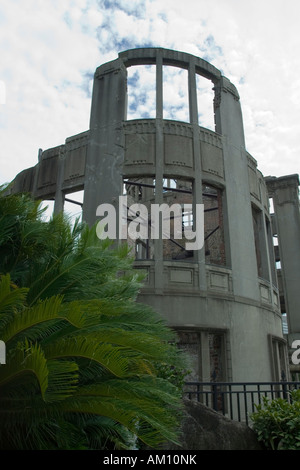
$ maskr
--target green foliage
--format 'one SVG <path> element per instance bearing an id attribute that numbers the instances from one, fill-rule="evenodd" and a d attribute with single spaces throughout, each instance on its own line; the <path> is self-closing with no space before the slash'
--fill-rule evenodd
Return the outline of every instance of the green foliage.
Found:
<path id="1" fill-rule="evenodd" d="M 278 398 L 273 400 L 263 397 L 263 403 L 257 406 L 257 411 L 250 416 L 253 421 L 253 428 L 259 440 L 264 444 L 267 449 L 278 450 L 300 450 L 300 390 L 295 390 L 290 393 L 290 400 L 286 400 L 282 398 Z"/>
<path id="2" fill-rule="evenodd" d="M 73 227 L 62 213 L 56 216 L 44 223 L 38 204 L 26 195 L 3 196 L 0 192 L 0 339 L 6 342 L 6 364 L 0 366 L 0 449 L 92 449 L 135 448 L 140 440 L 152 448 L 167 440 L 177 442 L 177 432 L 181 414 L 181 396 L 180 383 L 161 371 L 172 370 L 175 364 L 184 364 L 172 345 L 175 340 L 174 334 L 151 308 L 135 301 L 141 286 L 141 279 L 133 268 L 126 245 L 112 249 L 109 242 L 99 240 L 94 229 L 78 222 Z"/>
<path id="3" fill-rule="evenodd" d="M 169 353 L 174 357 L 172 358 L 170 357 L 169 363 L 165 363 L 159 362 L 155 363 L 156 370 L 158 376 L 165 379 L 177 387 L 182 394 L 184 391 L 184 386 L 187 376 L 191 370 L 190 358 L 187 353 L 177 347 L 176 343 L 170 345 L 170 349 Z"/>

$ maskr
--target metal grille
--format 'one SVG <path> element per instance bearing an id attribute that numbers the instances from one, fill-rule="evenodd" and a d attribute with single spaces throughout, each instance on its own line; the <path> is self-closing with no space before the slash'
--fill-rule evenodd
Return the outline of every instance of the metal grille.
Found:
<path id="1" fill-rule="evenodd" d="M 198 401 L 233 420 L 244 422 L 247 424 L 251 424 L 250 414 L 256 411 L 255 405 L 262 403 L 262 396 L 266 397 L 272 400 L 280 397 L 285 399 L 290 400 L 290 391 L 300 388 L 300 382 L 295 382 L 281 381 L 279 382 L 246 382 L 248 383 L 239 382 L 235 383 L 231 382 L 186 382 L 184 389 L 184 396 L 190 399 Z"/>

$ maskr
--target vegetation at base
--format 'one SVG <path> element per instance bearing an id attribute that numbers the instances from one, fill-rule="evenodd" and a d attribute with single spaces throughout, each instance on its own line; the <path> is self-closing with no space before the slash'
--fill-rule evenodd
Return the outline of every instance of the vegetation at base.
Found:
<path id="1" fill-rule="evenodd" d="M 181 351 L 174 347 L 176 335 L 150 307 L 137 302 L 142 280 L 133 266 L 126 244 L 113 249 L 109 241 L 98 239 L 95 229 L 77 221 L 73 226 L 65 215 L 59 213 L 46 222 L 39 204 L 26 194 L 4 196 L 4 188 L 0 193 L 0 339 L 6 343 L 6 364 L 0 365 L 0 449 L 138 449 L 141 443 L 154 448 L 168 440 L 177 442 L 182 409 L 180 381 L 185 363 Z"/>
<path id="2" fill-rule="evenodd" d="M 253 423 L 253 428 L 259 441 L 262 442 L 266 449 L 273 450 L 300 450 L 300 390 L 293 390 L 289 395 L 289 400 L 278 398 L 273 400 L 263 397 L 263 403 L 256 406 L 257 410 L 251 416 Z"/>

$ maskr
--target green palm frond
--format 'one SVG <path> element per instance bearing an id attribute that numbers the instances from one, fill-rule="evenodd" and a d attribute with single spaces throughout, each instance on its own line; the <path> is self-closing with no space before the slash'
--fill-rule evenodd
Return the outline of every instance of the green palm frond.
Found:
<path id="1" fill-rule="evenodd" d="M 11 316 L 18 308 L 23 306 L 25 301 L 28 290 L 27 288 L 18 289 L 12 284 L 11 279 L 9 274 L 0 276 L 0 336 L 2 340 L 2 329 L 7 323 L 10 320 Z"/>
<path id="2" fill-rule="evenodd" d="M 89 340 L 96 344 L 102 342 L 106 344 L 110 344 L 123 350 L 126 348 L 127 356 L 131 358 L 138 358 L 142 356 L 145 360 L 158 360 L 165 355 L 166 350 L 166 346 L 165 342 L 162 342 L 160 338 L 153 334 L 141 331 L 137 336 L 136 331 L 127 331 L 124 329 L 111 327 L 111 328 L 106 327 L 102 328 L 100 324 L 99 329 L 94 328 L 93 332 L 89 336 Z M 78 331 L 78 335 L 83 334 Z"/>
<path id="3" fill-rule="evenodd" d="M 10 393 L 20 380 L 29 380 L 32 375 L 36 379 L 39 389 L 40 394 L 44 399 L 48 384 L 48 373 L 47 360 L 41 347 L 35 344 L 30 344 L 27 340 L 23 344 L 19 344 L 18 347 L 8 354 L 7 360 L 5 366 L 0 366 L 0 390 L 3 390 L 0 393 L 1 398 Z"/>
<path id="4" fill-rule="evenodd" d="M 65 360 L 61 361 L 55 360 L 47 360 L 47 365 L 49 373 L 48 380 L 48 386 L 43 399 L 47 402 L 55 402 L 59 401 L 64 400 L 68 397 L 73 395 L 77 390 L 78 381 L 79 375 L 79 369 L 78 364 L 74 361 L 69 361 Z"/>
<path id="5" fill-rule="evenodd" d="M 24 308 L 20 311 L 16 311 L 7 318 L 6 323 L 2 328 L 0 323 L 0 334 L 2 339 L 9 346 L 12 341 L 16 342 L 26 338 L 34 341 L 38 339 L 43 342 L 47 340 L 52 341 L 56 333 L 60 338 L 64 334 L 75 331 L 83 327 L 85 322 L 84 313 L 85 310 L 82 305 L 76 302 L 62 303 L 64 297 L 60 296 L 54 296 L 49 299 L 39 302 L 31 307 Z"/>
<path id="6" fill-rule="evenodd" d="M 45 353 L 48 359 L 65 359 L 75 357 L 83 358 L 97 362 L 103 367 L 109 371 L 114 375 L 118 377 L 122 377 L 127 376 L 130 372 L 130 358 L 127 357 L 125 349 L 120 347 L 105 343 L 99 343 L 99 340 L 89 336 L 75 336 L 77 337 L 63 338 L 44 347 Z"/>
<path id="7" fill-rule="evenodd" d="M 83 428 L 89 444 L 89 448 L 96 449 L 126 450 L 137 450 L 137 436 L 122 425 L 112 419 L 105 416 L 93 416 L 84 423 Z"/>
<path id="8" fill-rule="evenodd" d="M 59 315 L 62 298 L 61 296 L 57 296 L 38 303 L 30 308 L 26 308 L 20 312 L 16 312 L 12 315 L 9 323 L 2 329 L 1 334 L 2 340 L 7 343 L 17 336 L 21 333 L 29 329 L 34 326 L 50 320 L 57 319 Z"/>
<path id="9" fill-rule="evenodd" d="M 177 422 L 176 417 L 166 413 L 164 406 L 158 404 L 150 399 L 139 397 L 125 398 L 106 396 L 88 397 L 78 395 L 67 400 L 63 403 L 64 413 L 85 413 L 89 415 L 94 415 L 105 416 L 123 425 L 130 431 L 138 436 L 146 444 L 152 446 L 158 445 L 166 440 L 177 442 L 177 434 L 174 430 L 174 424 Z"/>
<path id="10" fill-rule="evenodd" d="M 96 229 L 78 221 L 72 226 L 64 214 L 55 215 L 49 222 L 43 222 L 40 204 L 26 195 L 5 196 L 0 188 L 0 339 L 6 342 L 6 364 L 0 365 L 0 448 L 27 449 L 81 449 L 134 448 L 140 439 L 153 447 L 164 440 L 176 440 L 178 419 L 181 410 L 180 391 L 165 378 L 160 378 L 161 369 L 181 363 L 172 346 L 176 338 L 159 315 L 150 308 L 137 302 L 142 277 L 133 269 L 128 247 L 124 244 L 117 248 L 112 248 L 110 240 L 98 240 Z"/>

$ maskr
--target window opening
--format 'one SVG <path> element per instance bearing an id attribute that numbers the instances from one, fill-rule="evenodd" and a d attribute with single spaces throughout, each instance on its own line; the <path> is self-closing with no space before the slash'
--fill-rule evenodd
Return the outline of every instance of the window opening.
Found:
<path id="1" fill-rule="evenodd" d="M 156 65 L 139 65 L 137 66 L 128 67 L 127 71 L 128 75 L 127 84 L 128 94 L 127 117 L 128 120 L 137 119 L 152 119 L 156 117 Z"/>
<path id="2" fill-rule="evenodd" d="M 192 182 L 186 180 L 169 178 L 163 178 L 163 201 L 158 210 L 163 244 L 163 256 L 165 260 L 181 260 L 193 257 L 193 252 L 186 250 L 185 246 L 188 241 L 195 239 L 188 232 L 193 229 L 193 220 L 194 222 L 192 203 Z M 127 221 L 129 225 L 135 231 L 139 228 L 141 235 L 137 237 L 135 245 L 135 254 L 137 259 L 152 259 L 154 255 L 154 239 L 151 239 L 153 224 L 152 215 L 152 204 L 156 204 L 155 199 L 155 179 L 150 177 L 148 178 L 136 178 L 124 179 L 123 184 L 124 190 L 123 194 L 127 196 Z M 135 204 L 140 204 L 146 207 L 145 215 L 138 213 Z M 128 243 L 132 245 L 130 239 L 131 233 L 128 239 Z M 141 236 L 147 232 L 148 237 Z"/>
<path id="3" fill-rule="evenodd" d="M 283 334 L 288 334 L 288 324 L 287 315 L 286 313 L 282 313 L 282 328 Z"/>
<path id="4" fill-rule="evenodd" d="M 271 196 L 269 199 L 269 210 L 270 214 L 274 214 L 275 210 L 274 212 L 274 204 L 273 199 Z"/>
<path id="5" fill-rule="evenodd" d="M 169 224 L 169 232 L 163 233 L 163 258 L 166 260 L 187 260 L 192 261 L 193 255 L 193 251 L 189 251 L 185 249 L 186 243 L 190 240 L 187 236 L 189 231 L 193 231 L 193 205 L 192 182 L 188 180 L 180 179 L 172 179 L 164 178 L 163 183 L 163 202 L 170 210 L 169 212 L 165 212 L 163 216 L 166 220 L 166 224 Z"/>
<path id="6" fill-rule="evenodd" d="M 136 260 L 154 259 L 154 240 L 151 239 L 151 205 L 155 203 L 155 179 L 152 177 L 142 177 L 140 178 L 136 178 L 124 179 L 123 184 L 123 196 L 126 196 L 126 207 L 121 208 L 127 227 L 127 241 L 128 245 L 132 250 Z"/>
<path id="7" fill-rule="evenodd" d="M 189 357 L 191 366 L 189 369 L 188 374 L 185 378 L 185 381 L 189 382 L 199 382 L 203 379 L 202 376 L 202 372 L 201 361 L 202 357 L 201 352 L 201 348 L 200 333 L 196 331 L 192 331 L 184 330 L 181 331 L 177 330 L 177 336 L 178 338 L 177 347 L 185 352 Z"/>
<path id="8" fill-rule="evenodd" d="M 211 381 L 217 382 L 221 382 L 225 380 L 224 365 L 224 355 L 223 334 L 211 332 L 208 335 L 209 344 L 210 362 Z"/>
<path id="9" fill-rule="evenodd" d="M 275 245 L 273 241 L 272 230 L 271 222 L 268 217 L 265 217 L 266 231 L 268 247 L 269 255 L 270 268 L 271 272 L 272 282 L 274 286 L 278 286 L 277 285 L 276 266 L 275 263 L 279 257 L 279 247 Z"/>
<path id="10" fill-rule="evenodd" d="M 275 381 L 286 380 L 287 378 L 287 360 L 286 355 L 285 344 L 283 341 L 273 337 L 272 340 L 273 357 L 274 375 L 275 375 L 274 379 Z"/>
<path id="11" fill-rule="evenodd" d="M 196 73 L 197 100 L 198 112 L 198 125 L 207 128 L 215 132 L 215 126 L 214 105 L 213 107 L 214 99 L 214 93 L 213 86 L 212 82 L 208 79 Z"/>
<path id="12" fill-rule="evenodd" d="M 252 206 L 252 215 L 254 235 L 255 246 L 257 265 L 258 276 L 265 279 L 270 280 L 269 275 L 267 259 L 266 245 L 265 234 L 263 225 L 264 219 L 262 215 L 262 211 Z"/>
<path id="13" fill-rule="evenodd" d="M 204 221 L 205 253 L 205 259 L 207 264 L 226 265 L 225 241 L 224 239 L 222 191 L 219 189 L 204 183 L 202 189 L 203 194 L 204 212 Z"/>
<path id="14" fill-rule="evenodd" d="M 70 193 L 66 194 L 64 200 L 64 213 L 68 215 L 70 218 L 72 223 L 74 223 L 76 219 L 82 220 L 82 208 L 83 204 L 84 190 L 79 190 L 81 191 L 77 191 Z"/>
<path id="15" fill-rule="evenodd" d="M 196 331 L 188 330 L 177 330 L 178 343 L 178 347 L 184 351 L 190 357 L 191 369 L 185 379 L 186 382 L 225 382 L 227 376 L 226 367 L 227 369 L 226 346 L 226 333 L 214 330 L 201 330 Z M 219 387 L 214 387 L 215 394 L 211 393 L 211 386 L 203 385 L 203 388 L 200 389 L 202 393 L 197 397 L 197 387 L 190 384 L 187 390 L 196 392 L 191 397 L 204 403 L 209 406 L 212 406 L 220 411 L 226 411 L 226 403 L 222 399 Z M 208 394 L 204 393 L 207 389 Z"/>
<path id="16" fill-rule="evenodd" d="M 42 215 L 42 220 L 45 221 L 49 221 L 51 218 L 53 214 L 55 201 L 53 200 L 43 200 L 40 205 L 41 209 L 44 209 L 44 211 Z"/>
<path id="17" fill-rule="evenodd" d="M 188 88 L 188 71 L 177 67 L 165 65 L 163 68 L 163 118 L 165 119 L 176 120 L 186 122 L 190 122 L 189 113 Z"/>
<path id="18" fill-rule="evenodd" d="M 194 230 L 193 197 L 192 181 L 183 179 L 163 178 L 163 202 L 166 208 L 162 215 L 167 225 L 168 232 L 162 233 L 163 243 L 163 259 L 168 260 L 182 260 L 193 261 L 194 253 L 185 249 L 186 242 L 191 239 L 185 236 L 189 230 Z M 147 232 L 148 238 L 141 236 L 137 237 L 134 250 L 137 259 L 153 259 L 154 253 L 154 244 L 151 238 L 151 205 L 155 203 L 155 179 L 151 177 L 137 178 L 124 179 L 123 186 L 123 194 L 127 196 L 127 223 L 135 222 L 142 234 Z M 222 191 L 204 183 L 203 188 L 204 218 L 205 244 L 205 255 L 207 264 L 226 265 L 226 260 L 224 236 L 222 202 Z M 137 212 L 129 211 L 130 205 L 139 203 L 145 205 L 147 210 L 146 216 Z M 128 238 L 128 244 L 133 244 Z M 138 228 L 131 225 L 134 230 Z"/>

